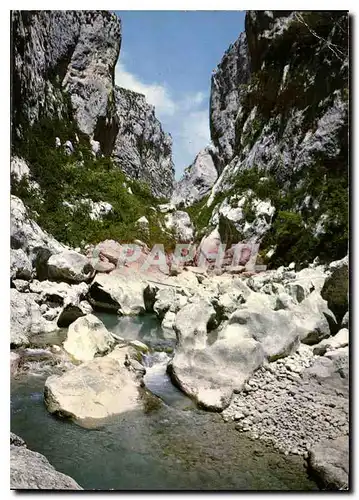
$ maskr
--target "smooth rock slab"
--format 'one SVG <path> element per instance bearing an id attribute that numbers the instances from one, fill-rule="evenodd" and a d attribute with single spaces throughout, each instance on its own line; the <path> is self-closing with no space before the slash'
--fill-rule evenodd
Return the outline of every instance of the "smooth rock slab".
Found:
<path id="1" fill-rule="evenodd" d="M 327 339 L 323 339 L 318 345 L 314 346 L 313 350 L 313 354 L 318 355 L 324 355 L 327 351 L 331 351 L 343 347 L 347 347 L 349 340 L 349 332 L 347 328 L 342 328 L 336 335 Z"/>
<path id="2" fill-rule="evenodd" d="M 136 276 L 127 276 L 118 271 L 114 271 L 109 274 L 98 274 L 92 282 L 89 292 L 88 300 L 93 307 L 104 310 L 115 311 L 124 315 L 139 314 L 144 313 L 146 310 L 144 299 L 144 293 L 147 283 Z"/>
<path id="3" fill-rule="evenodd" d="M 49 412 L 64 417 L 72 418 L 80 423 L 93 422 L 98 422 L 108 417 L 138 408 L 140 404 L 140 398 L 138 390 L 139 384 L 132 373 L 124 366 L 125 358 L 125 349 L 120 349 L 103 358 L 96 358 L 69 371 L 60 376 L 53 375 L 46 380 L 44 392 L 44 400 Z"/>
<path id="4" fill-rule="evenodd" d="M 310 468 L 318 477 L 324 489 L 331 490 L 348 489 L 349 459 L 349 436 L 342 436 L 333 440 L 328 440 L 322 441 L 317 444 L 310 450 L 308 463 Z"/>
<path id="5" fill-rule="evenodd" d="M 174 358 L 168 365 L 167 370 L 173 382 L 184 392 L 194 399 L 201 406 L 208 410 L 215 411 L 221 411 L 229 405 L 233 391 L 241 389 L 248 378 L 264 361 L 264 353 L 261 344 L 252 339 L 242 339 L 229 338 L 218 340 L 207 348 L 176 349 Z"/>
<path id="6" fill-rule="evenodd" d="M 57 490 L 83 490 L 74 479 L 56 470 L 42 454 L 27 449 L 25 442 L 15 434 L 11 433 L 10 440 L 10 488 L 14 490 L 21 490 L 25 489 L 30 490 L 36 489 Z"/>

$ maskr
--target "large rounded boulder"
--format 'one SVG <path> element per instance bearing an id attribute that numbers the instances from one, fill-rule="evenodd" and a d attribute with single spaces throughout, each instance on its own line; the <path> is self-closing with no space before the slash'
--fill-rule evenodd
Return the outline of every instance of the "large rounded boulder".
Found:
<path id="1" fill-rule="evenodd" d="M 65 350 L 75 358 L 81 361 L 88 361 L 99 355 L 103 355 L 109 352 L 115 343 L 114 339 L 100 320 L 96 316 L 89 314 L 75 320 L 69 327 L 66 341 L 64 343 Z"/>
<path id="2" fill-rule="evenodd" d="M 48 276 L 50 280 L 70 282 L 78 282 L 88 281 L 94 276 L 94 269 L 87 257 L 77 252 L 71 250 L 67 250 L 50 256 L 47 263 Z"/>

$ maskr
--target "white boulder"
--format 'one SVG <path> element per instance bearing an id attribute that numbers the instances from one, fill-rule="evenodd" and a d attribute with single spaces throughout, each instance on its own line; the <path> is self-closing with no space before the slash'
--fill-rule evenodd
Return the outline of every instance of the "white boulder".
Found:
<path id="1" fill-rule="evenodd" d="M 96 316 L 89 314 L 75 320 L 69 327 L 66 340 L 64 343 L 64 349 L 76 359 L 82 361 L 87 361 L 92 359 L 96 356 L 106 354 L 114 346 L 115 342 L 111 334 L 109 333 L 104 325 Z"/>
<path id="2" fill-rule="evenodd" d="M 60 376 L 52 375 L 46 380 L 44 392 L 44 401 L 50 413 L 72 418 L 81 424 L 86 422 L 97 423 L 111 416 L 138 409 L 140 405 L 139 382 L 133 372 L 126 365 L 128 355 L 126 349 L 116 349 L 109 355 L 86 362 Z"/>
<path id="3" fill-rule="evenodd" d="M 10 275 L 11 279 L 15 279 L 30 280 L 32 276 L 32 265 L 29 259 L 26 254 L 23 250 L 19 248 L 20 249 L 10 249 Z"/>
<path id="4" fill-rule="evenodd" d="M 91 279 L 94 273 L 93 267 L 87 257 L 77 252 L 71 250 L 67 250 L 57 254 L 51 255 L 47 262 L 48 273 L 49 279 L 56 280 L 74 282 L 78 282 L 87 281 Z"/>

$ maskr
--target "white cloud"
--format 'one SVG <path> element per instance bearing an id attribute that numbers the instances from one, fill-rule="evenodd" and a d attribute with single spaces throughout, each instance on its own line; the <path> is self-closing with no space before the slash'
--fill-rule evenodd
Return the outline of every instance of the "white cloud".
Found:
<path id="1" fill-rule="evenodd" d="M 176 110 L 176 103 L 171 98 L 165 85 L 156 83 L 150 84 L 143 83 L 137 76 L 127 71 L 122 63 L 118 62 L 116 66 L 115 79 L 117 85 L 134 91 L 145 95 L 147 102 L 155 106 L 158 115 L 172 116 Z"/>
<path id="2" fill-rule="evenodd" d="M 175 97 L 166 84 L 157 82 L 148 84 L 143 82 L 138 76 L 129 72 L 122 61 L 117 63 L 115 75 L 116 85 L 126 88 L 145 95 L 147 102 L 155 106 L 156 115 L 160 120 L 165 131 L 171 133 L 173 141 L 173 155 L 175 163 L 177 177 L 181 176 L 185 167 L 191 164 L 198 152 L 208 144 L 210 140 L 209 124 L 208 95 L 204 92 L 189 92 Z"/>
<path id="3" fill-rule="evenodd" d="M 189 113 L 182 121 L 180 134 L 182 142 L 190 154 L 195 155 L 205 146 L 210 142 L 208 109 L 204 110 L 200 110 Z"/>
<path id="4" fill-rule="evenodd" d="M 186 111 L 202 105 L 206 99 L 207 97 L 205 93 L 200 91 L 195 93 L 186 95 L 181 102 L 182 109 Z"/>

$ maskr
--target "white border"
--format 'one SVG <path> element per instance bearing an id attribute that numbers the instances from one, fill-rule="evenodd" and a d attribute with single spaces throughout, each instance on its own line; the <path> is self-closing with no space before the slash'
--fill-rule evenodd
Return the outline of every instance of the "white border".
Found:
<path id="1" fill-rule="evenodd" d="M 0 169 L 1 209 L 1 269 L 1 339 L 2 345 L 1 354 L 2 358 L 0 365 L 1 370 L 2 402 L 2 423 L 1 427 L 2 445 L 2 463 L 0 469 L 2 499 L 15 494 L 9 491 L 9 405 L 9 366 L 8 355 L 9 309 L 9 217 L 9 197 L 10 111 L 9 101 L 10 91 L 10 69 L 9 65 L 10 43 L 10 9 L 78 9 L 98 9 L 99 4 L 91 0 L 84 1 L 64 0 L 60 2 L 39 1 L 29 2 L 17 0 L 13 2 L 3 1 L 1 7 L 1 42 L 0 47 L 2 64 L 1 89 L 1 128 L 0 139 L 1 165 Z M 290 7 L 287 2 L 277 0 L 270 3 L 256 0 L 237 2 L 225 0 L 219 1 L 174 0 L 170 2 L 162 0 L 152 0 L 149 4 L 141 0 L 123 0 L 115 5 L 113 1 L 101 6 L 102 10 L 105 6 L 111 10 L 270 10 L 331 10 L 348 9 L 355 18 L 356 4 L 352 1 L 339 5 L 337 1 L 334 5 L 327 1 L 319 0 L 315 2 L 306 0 L 297 3 L 294 7 Z M 353 234 L 351 261 L 352 266 L 353 291 L 358 280 L 358 266 L 354 264 L 355 252 L 358 248 L 355 236 L 359 234 L 358 204 L 356 199 L 358 176 L 355 172 L 356 167 L 354 146 L 358 143 L 359 124 L 356 102 L 352 101 L 353 118 L 352 145 L 352 188 L 354 209 L 352 213 L 353 219 Z M 353 59 L 351 96 L 353 96 L 357 73 L 358 63 L 357 36 L 352 32 Z M 358 379 L 355 360 L 359 359 L 359 340 L 353 342 L 352 353 L 352 388 L 355 389 L 354 384 Z M 352 474 L 353 486 L 355 491 L 358 466 L 355 453 L 353 457 L 353 467 Z M 353 417 L 357 415 L 357 399 L 353 391 L 351 395 L 353 399 L 353 413 L 351 422 L 354 429 L 355 423 Z M 352 299 L 352 311 L 357 311 L 357 296 L 353 292 Z M 354 339 L 358 330 L 354 321 L 351 334 Z M 356 19 L 353 19 L 352 29 L 355 28 Z M 120 493 L 123 498 L 129 494 Z M 354 452 L 358 447 L 353 443 Z M 242 497 L 249 494 L 241 493 Z M 228 496 L 237 495 L 233 493 Z M 258 493 L 253 496 L 262 495 Z"/>

